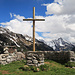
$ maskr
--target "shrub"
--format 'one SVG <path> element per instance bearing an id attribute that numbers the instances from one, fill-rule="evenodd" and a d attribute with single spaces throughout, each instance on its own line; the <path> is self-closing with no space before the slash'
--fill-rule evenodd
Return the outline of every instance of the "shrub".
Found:
<path id="1" fill-rule="evenodd" d="M 66 63 L 65 64 L 66 67 L 72 67 L 70 68 L 75 67 L 75 62 L 70 62 L 70 61 Z"/>
<path id="2" fill-rule="evenodd" d="M 31 70 L 35 72 L 41 71 L 40 70 L 38 67 L 34 66 L 30 66 Z"/>
<path id="3" fill-rule="evenodd" d="M 41 65 L 40 68 L 42 71 L 48 71 L 49 69 L 49 65 L 47 64 L 43 64 L 45 65 Z"/>
<path id="4" fill-rule="evenodd" d="M 23 67 L 18 68 L 21 69 L 24 71 L 30 71 L 31 70 L 29 66 L 26 65 Z"/>

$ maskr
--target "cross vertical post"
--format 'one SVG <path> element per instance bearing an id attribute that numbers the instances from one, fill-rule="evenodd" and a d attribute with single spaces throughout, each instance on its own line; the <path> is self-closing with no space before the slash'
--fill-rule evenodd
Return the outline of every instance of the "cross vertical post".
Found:
<path id="1" fill-rule="evenodd" d="M 35 20 L 33 20 L 33 51 L 35 51 Z M 33 7 L 33 19 L 35 19 L 35 7 Z"/>
<path id="2" fill-rule="evenodd" d="M 23 21 L 33 21 L 33 51 L 35 51 L 35 21 L 45 21 L 45 19 L 35 19 L 35 7 L 33 7 L 33 19 L 23 19 Z"/>

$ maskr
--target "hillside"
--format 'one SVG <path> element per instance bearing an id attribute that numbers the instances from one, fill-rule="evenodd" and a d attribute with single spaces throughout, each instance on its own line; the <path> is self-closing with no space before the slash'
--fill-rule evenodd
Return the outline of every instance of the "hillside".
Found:
<path id="1" fill-rule="evenodd" d="M 6 45 L 13 46 L 17 46 L 15 47 L 19 50 L 17 51 L 21 50 L 24 51 L 22 50 L 26 51 L 31 50 L 33 49 L 32 42 L 33 44 L 33 40 L 32 37 L 30 37 L 27 35 L 18 34 L 10 31 L 10 30 L 6 28 L 0 27 L 0 48 L 4 46 L 8 46 Z M 40 41 L 36 39 L 35 41 L 36 49 L 36 50 L 43 51 L 49 51 L 53 50 L 51 47 Z"/>

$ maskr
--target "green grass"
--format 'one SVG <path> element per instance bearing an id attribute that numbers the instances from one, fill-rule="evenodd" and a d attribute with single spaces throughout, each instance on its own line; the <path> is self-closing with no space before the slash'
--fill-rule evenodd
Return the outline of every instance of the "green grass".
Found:
<path id="1" fill-rule="evenodd" d="M 66 67 L 64 67 L 66 66 L 59 63 L 49 60 L 45 60 L 45 64 L 48 64 L 50 69 L 51 70 L 45 71 L 34 72 L 32 71 L 23 71 L 20 69 L 19 68 L 24 66 L 26 64 L 25 61 L 19 61 L 13 62 L 9 64 L 5 65 L 0 65 L 0 75 L 75 75 L 75 69 L 70 68 Z M 6 73 L 3 73 L 4 72 Z"/>

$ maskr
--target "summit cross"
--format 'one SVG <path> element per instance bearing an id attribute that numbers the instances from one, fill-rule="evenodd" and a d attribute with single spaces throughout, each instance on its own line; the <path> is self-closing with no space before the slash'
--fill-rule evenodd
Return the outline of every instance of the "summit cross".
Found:
<path id="1" fill-rule="evenodd" d="M 35 51 L 35 21 L 45 21 L 45 19 L 35 19 L 35 7 L 33 7 L 33 19 L 23 19 L 23 21 L 33 21 L 33 51 Z"/>

